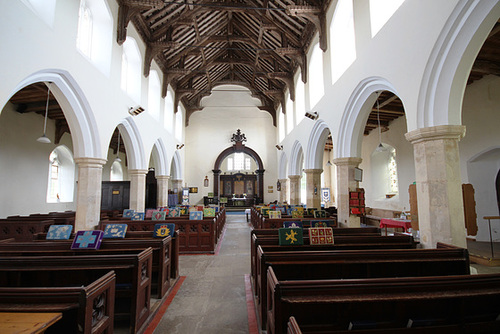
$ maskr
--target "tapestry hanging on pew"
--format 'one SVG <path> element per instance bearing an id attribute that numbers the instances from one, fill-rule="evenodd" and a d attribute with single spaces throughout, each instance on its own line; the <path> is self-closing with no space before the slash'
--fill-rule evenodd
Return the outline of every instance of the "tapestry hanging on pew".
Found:
<path id="1" fill-rule="evenodd" d="M 86 231 L 82 230 L 83 231 L 77 231 L 75 237 L 71 246 L 71 249 L 99 249 L 102 241 L 104 232 L 99 230 L 90 230 Z"/>
<path id="2" fill-rule="evenodd" d="M 165 211 L 154 211 L 152 216 L 151 219 L 154 220 L 165 220 L 166 218 L 167 212 Z"/>
<path id="3" fill-rule="evenodd" d="M 202 220 L 203 218 L 203 211 L 191 211 L 189 214 L 189 220 Z"/>
<path id="4" fill-rule="evenodd" d="M 309 228 L 309 232 L 310 244 L 313 245 L 323 245 L 328 244 L 333 245 L 334 243 L 332 228 L 330 227 L 318 227 L 316 228 Z"/>
<path id="5" fill-rule="evenodd" d="M 280 228 L 279 231 L 279 245 L 303 245 L 303 230 L 300 228 Z"/>
<path id="6" fill-rule="evenodd" d="M 132 221 L 139 220 L 144 220 L 145 214 L 144 212 L 136 212 L 132 215 L 131 219 Z"/>
<path id="7" fill-rule="evenodd" d="M 303 223 L 300 221 L 284 221 L 283 224 L 283 228 L 303 228 Z"/>
<path id="8" fill-rule="evenodd" d="M 127 224 L 107 224 L 105 228 L 103 238 L 125 238 L 126 233 L 128 226 Z"/>
<path id="9" fill-rule="evenodd" d="M 153 236 L 155 237 L 162 238 L 169 236 L 173 237 L 175 229 L 175 224 L 171 223 L 165 223 L 161 224 L 155 224 Z"/>
<path id="10" fill-rule="evenodd" d="M 48 240 L 66 240 L 70 237 L 73 227 L 72 225 L 51 225 L 49 228 L 46 238 Z"/>

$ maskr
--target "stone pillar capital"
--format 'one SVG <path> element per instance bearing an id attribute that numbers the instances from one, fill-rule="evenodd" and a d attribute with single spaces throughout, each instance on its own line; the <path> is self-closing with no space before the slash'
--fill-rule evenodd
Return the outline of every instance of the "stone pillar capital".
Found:
<path id="1" fill-rule="evenodd" d="M 146 175 L 148 172 L 148 170 L 146 169 L 129 169 L 128 171 L 129 175 Z"/>
<path id="2" fill-rule="evenodd" d="M 306 169 L 303 171 L 307 174 L 321 174 L 323 171 L 323 169 Z"/>
<path id="3" fill-rule="evenodd" d="M 287 182 L 289 180 L 286 178 L 282 178 L 284 179 L 278 179 L 279 182 L 282 183 L 282 184 Z"/>
<path id="4" fill-rule="evenodd" d="M 290 175 L 287 177 L 291 180 L 297 180 L 301 178 L 301 175 Z"/>
<path id="5" fill-rule="evenodd" d="M 346 157 L 342 158 L 337 158 L 333 160 L 333 163 L 337 166 L 352 166 L 357 167 L 362 162 L 362 158 L 356 157 Z"/>
<path id="6" fill-rule="evenodd" d="M 441 125 L 437 126 L 422 128 L 411 131 L 405 134 L 405 137 L 410 143 L 415 144 L 421 142 L 450 139 L 458 141 L 464 137 L 466 129 L 466 127 L 462 125 Z"/>
<path id="7" fill-rule="evenodd" d="M 101 168 L 106 164 L 107 160 L 107 159 L 98 158 L 90 157 L 79 157 L 74 159 L 75 163 L 78 164 L 79 168 L 85 167 L 92 168 L 97 168 L 101 167 Z"/>
<path id="8" fill-rule="evenodd" d="M 157 175 L 155 176 L 157 180 L 168 180 L 166 181 L 170 180 L 170 175 Z"/>

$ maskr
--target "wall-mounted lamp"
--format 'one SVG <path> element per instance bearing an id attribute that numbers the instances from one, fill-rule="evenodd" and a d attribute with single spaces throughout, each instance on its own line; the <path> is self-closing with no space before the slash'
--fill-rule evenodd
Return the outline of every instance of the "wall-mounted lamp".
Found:
<path id="1" fill-rule="evenodd" d="M 327 167 L 331 167 L 332 165 L 332 164 L 329 159 L 326 164 Z"/>
<path id="2" fill-rule="evenodd" d="M 317 120 L 319 116 L 318 112 L 306 112 L 305 114 L 305 118 L 306 117 L 312 120 Z"/>
<path id="3" fill-rule="evenodd" d="M 129 114 L 133 116 L 136 116 L 143 112 L 144 112 L 145 109 L 142 107 L 138 105 L 137 106 L 129 108 Z"/>
<path id="4" fill-rule="evenodd" d="M 276 145 L 276 148 L 279 150 L 283 150 L 283 145 Z"/>
<path id="5" fill-rule="evenodd" d="M 184 144 L 177 144 L 176 147 L 177 150 L 179 150 L 183 148 L 184 146 Z"/>
<path id="6" fill-rule="evenodd" d="M 208 187 L 209 185 L 209 181 L 208 176 L 205 176 L 204 183 L 204 187 Z"/>

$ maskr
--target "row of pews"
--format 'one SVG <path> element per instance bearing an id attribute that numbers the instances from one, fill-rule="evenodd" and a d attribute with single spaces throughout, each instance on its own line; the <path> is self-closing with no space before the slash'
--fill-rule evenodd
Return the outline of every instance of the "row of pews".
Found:
<path id="1" fill-rule="evenodd" d="M 98 229 L 104 229 L 107 223 L 126 223 L 128 227 L 125 239 L 103 239 L 99 250 L 70 250 L 74 233 L 69 240 L 45 240 L 48 227 L 53 224 L 74 224 L 74 212 L 12 217 L 2 220 L 0 229 L 9 230 L 0 236 L 0 312 L 51 312 L 62 313 L 62 318 L 47 329 L 46 333 L 111 333 L 116 332 L 143 333 L 179 278 L 179 255 L 183 246 L 184 253 L 213 252 L 222 234 L 225 222 L 225 212 L 221 211 L 216 217 L 198 221 L 178 218 L 161 221 L 134 221 L 123 219 L 116 215 L 103 214 Z M 177 224 L 173 237 L 153 238 L 153 224 L 166 222 Z M 200 237 L 201 241 L 194 241 L 196 232 L 206 233 Z"/>
<path id="2" fill-rule="evenodd" d="M 289 215 L 283 215 L 282 218 L 270 218 L 262 213 L 253 206 L 250 210 L 250 223 L 254 229 L 274 229 L 278 228 L 283 227 L 283 223 L 289 221 L 301 221 L 304 227 L 309 227 L 312 221 L 318 221 L 327 222 L 329 226 L 333 227 L 337 227 L 337 221 L 336 216 L 330 216 L 326 218 L 315 218 L 311 215 L 305 214 L 303 218 L 294 218 Z"/>
<path id="3" fill-rule="evenodd" d="M 307 228 L 304 229 L 304 246 L 279 246 L 278 229 L 254 229 L 251 233 L 251 279 L 260 327 L 269 334 L 332 333 L 500 333 L 500 274 L 471 275 L 469 257 L 466 249 L 439 243 L 436 249 L 419 249 L 412 236 L 406 235 L 382 236 L 379 228 L 333 228 L 335 245 L 309 245 Z"/>

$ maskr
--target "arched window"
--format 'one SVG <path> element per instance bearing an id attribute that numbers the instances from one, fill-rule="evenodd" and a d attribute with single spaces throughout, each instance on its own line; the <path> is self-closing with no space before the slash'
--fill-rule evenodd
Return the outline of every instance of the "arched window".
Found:
<path id="1" fill-rule="evenodd" d="M 180 109 L 181 109 L 179 106 L 179 109 L 177 113 L 176 112 L 175 125 L 175 137 L 178 141 L 182 141 L 183 133 L 183 126 L 184 128 L 183 119 L 183 114 Z"/>
<path id="2" fill-rule="evenodd" d="M 305 117 L 305 86 L 301 79 L 298 79 L 296 84 L 295 93 L 295 123 L 296 125 L 300 123 Z"/>
<path id="3" fill-rule="evenodd" d="M 134 38 L 128 36 L 126 40 L 123 44 L 122 63 L 122 68 L 121 87 L 135 102 L 139 103 L 141 100 L 141 56 L 136 42 Z"/>
<path id="4" fill-rule="evenodd" d="M 241 152 L 235 153 L 230 155 L 225 159 L 226 171 L 249 171 L 257 169 L 258 167 L 254 159 L 245 153 Z"/>
<path id="5" fill-rule="evenodd" d="M 113 23 L 109 8 L 104 0 L 81 0 L 80 3 L 78 27 L 76 43 L 79 50 L 104 74 L 109 75 L 111 59 L 111 54 Z"/>
<path id="6" fill-rule="evenodd" d="M 80 1 L 79 17 L 77 39 L 77 46 L 80 51 L 89 58 L 91 58 L 92 34 L 92 15 L 91 11 L 87 6 L 85 0 Z"/>
<path id="7" fill-rule="evenodd" d="M 405 0 L 370 0 L 369 3 L 370 12 L 371 32 L 373 38 L 381 29 L 397 10 L 402 4 Z"/>
<path id="8" fill-rule="evenodd" d="M 41 19 L 48 25 L 52 27 L 54 22 L 55 12 L 56 0 L 22 0 L 23 3 L 28 7 Z"/>
<path id="9" fill-rule="evenodd" d="M 64 146 L 57 146 L 51 153 L 49 157 L 49 169 L 47 193 L 47 203 L 64 202 L 72 202 L 74 194 L 75 174 L 75 165 L 72 154 L 68 148 Z"/>
<path id="10" fill-rule="evenodd" d="M 332 78 L 332 84 L 334 84 L 354 61 L 356 57 L 355 33 L 353 11 L 353 0 L 339 0 L 336 7 L 330 27 L 331 72 Z"/>
<path id="11" fill-rule="evenodd" d="M 383 144 L 383 150 L 378 148 L 371 154 L 371 176 L 373 185 L 372 189 L 374 189 L 374 199 L 379 200 L 397 195 L 399 191 L 398 182 L 398 178 L 396 158 L 396 152 L 395 148 L 387 144 Z"/>
<path id="12" fill-rule="evenodd" d="M 151 70 L 149 76 L 148 99 L 148 110 L 149 114 L 157 120 L 160 120 L 160 103 L 161 87 L 160 80 L 158 74 L 156 70 Z"/>
<path id="13" fill-rule="evenodd" d="M 164 126 L 166 130 L 173 134 L 174 128 L 174 119 L 173 114 L 174 116 L 173 107 L 174 109 L 173 97 L 172 99 L 173 93 L 168 91 L 167 95 L 164 100 L 165 101 L 164 106 Z"/>
<path id="14" fill-rule="evenodd" d="M 123 170 L 122 166 L 120 162 L 115 160 L 112 164 L 111 168 L 110 177 L 110 181 L 123 181 Z"/>
<path id="15" fill-rule="evenodd" d="M 320 101 L 324 94 L 323 66 L 323 52 L 320 48 L 317 42 L 315 46 L 314 46 L 309 64 L 309 77 L 308 81 L 309 91 L 309 95 L 310 109 L 314 108 L 316 104 Z"/>
<path id="16" fill-rule="evenodd" d="M 293 130 L 294 126 L 294 104 L 292 100 L 288 96 L 286 107 L 286 112 L 285 116 L 286 120 L 286 133 L 288 134 Z"/>
<path id="17" fill-rule="evenodd" d="M 284 139 L 286 134 L 284 133 L 286 132 L 285 125 L 285 116 L 280 107 L 279 115 L 279 119 L 278 120 L 279 124 L 278 128 L 279 132 L 279 142 L 280 142 Z"/>

